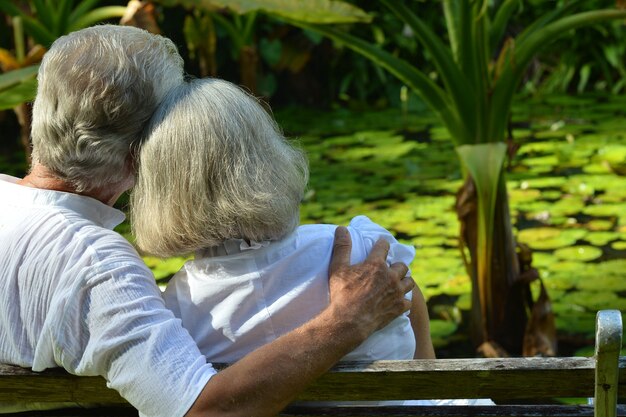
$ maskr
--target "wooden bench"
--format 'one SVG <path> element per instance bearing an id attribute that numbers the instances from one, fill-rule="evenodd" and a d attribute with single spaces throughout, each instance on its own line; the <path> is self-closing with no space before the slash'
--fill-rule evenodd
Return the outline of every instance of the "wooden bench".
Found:
<path id="1" fill-rule="evenodd" d="M 626 357 L 619 357 L 622 341 L 622 319 L 618 310 L 603 310 L 597 314 L 595 357 L 472 359 L 456 359 L 393 361 L 381 361 L 370 363 L 345 363 L 337 366 L 310 386 L 298 399 L 305 401 L 353 401 L 461 398 L 492 398 L 498 406 L 459 406 L 373 405 L 352 407 L 321 405 L 291 405 L 280 415 L 287 416 L 405 416 L 554 416 L 569 417 L 590 416 L 601 417 L 626 416 L 626 405 L 617 405 L 618 397 L 626 397 Z M 42 412 L 31 412 L 15 414 L 21 416 L 123 416 L 136 414 L 117 393 L 106 388 L 104 380 L 98 377 L 76 377 L 57 369 L 36 373 L 27 369 L 0 364 L 0 401 L 74 402 L 103 404 L 103 408 L 87 409 L 70 409 Z M 594 398 L 594 405 L 570 405 L 558 403 L 553 399 L 565 397 Z"/>

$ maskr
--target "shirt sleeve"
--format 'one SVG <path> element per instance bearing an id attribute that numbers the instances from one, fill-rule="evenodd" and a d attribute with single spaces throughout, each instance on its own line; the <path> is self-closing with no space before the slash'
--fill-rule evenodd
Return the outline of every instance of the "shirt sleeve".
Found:
<path id="1" fill-rule="evenodd" d="M 373 222 L 368 217 L 360 215 L 352 219 L 349 225 L 349 230 L 351 229 L 353 248 L 353 256 L 352 263 L 362 262 L 369 253 L 378 239 L 383 238 L 391 245 L 387 257 L 387 261 L 390 265 L 394 263 L 401 262 L 409 266 L 415 257 L 415 250 L 413 246 L 403 244 L 399 243 L 393 235 L 387 230 L 381 226 Z M 362 244 L 361 251 L 354 247 Z M 411 276 L 410 269 L 406 276 Z"/>
<path id="2" fill-rule="evenodd" d="M 82 268 L 77 275 L 81 276 L 58 302 L 56 316 L 59 320 L 51 326 L 51 336 L 56 362 L 70 372 L 79 375 L 101 375 L 107 380 L 107 386 L 118 391 L 143 416 L 156 416 L 179 417 L 186 413 L 208 381 L 216 372 L 200 352 L 192 338 L 182 326 L 180 321 L 165 306 L 150 270 L 145 266 L 129 244 L 126 248 L 113 248 L 109 251 L 98 249 L 99 262 Z"/>
<path id="3" fill-rule="evenodd" d="M 414 333 L 407 312 L 406 312 L 393 320 L 385 327 L 375 332 L 358 347 L 343 358 L 344 361 L 350 360 L 413 359 L 416 345 Z M 387 240 L 390 245 L 387 260 L 389 264 L 400 262 L 410 265 L 415 255 L 414 247 L 399 243 L 391 233 L 382 227 L 374 223 L 365 216 L 356 216 L 350 223 L 349 228 L 352 239 L 352 263 L 362 262 L 370 252 L 376 242 L 381 238 Z M 412 300 L 412 291 L 404 295 L 408 300 Z M 406 276 L 411 276 L 409 271 Z"/>

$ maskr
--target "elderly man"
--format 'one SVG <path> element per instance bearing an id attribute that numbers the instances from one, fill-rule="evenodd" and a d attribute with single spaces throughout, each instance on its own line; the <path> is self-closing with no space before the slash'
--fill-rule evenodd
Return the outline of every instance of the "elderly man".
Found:
<path id="1" fill-rule="evenodd" d="M 331 303 L 320 315 L 294 331 L 261 348 L 219 373 L 204 359 L 191 338 L 165 306 L 151 273 L 131 245 L 111 229 L 123 220 L 123 214 L 112 207 L 117 198 L 134 184 L 133 151 L 144 125 L 169 89 L 182 81 L 182 61 L 170 40 L 128 27 L 102 26 L 79 31 L 58 39 L 46 55 L 39 71 L 39 88 L 33 111 L 33 167 L 24 179 L 0 176 L 0 245 L 0 362 L 11 363 L 39 370 L 60 366 L 77 375 L 101 375 L 144 416 L 221 415 L 240 416 L 271 416 L 285 406 L 295 395 L 373 332 L 410 307 L 403 295 L 415 285 L 405 277 L 406 265 L 386 266 L 387 243 L 379 242 L 365 263 L 349 267 L 350 243 L 344 228 L 337 233 L 330 277 Z"/>

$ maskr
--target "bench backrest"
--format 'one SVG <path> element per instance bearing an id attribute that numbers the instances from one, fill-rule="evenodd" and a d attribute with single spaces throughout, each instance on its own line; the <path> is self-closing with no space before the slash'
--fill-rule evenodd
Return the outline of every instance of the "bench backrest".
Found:
<path id="1" fill-rule="evenodd" d="M 461 398 L 491 398 L 498 403 L 545 403 L 554 398 L 569 397 L 584 397 L 595 398 L 595 417 L 614 417 L 619 408 L 619 415 L 626 415 L 626 407 L 617 407 L 617 397 L 626 397 L 626 357 L 619 357 L 622 341 L 622 324 L 620 311 L 606 310 L 597 313 L 596 352 L 594 357 L 471 359 L 454 359 L 362 362 L 344 363 L 338 365 L 311 385 L 297 399 L 301 401 L 372 401 Z M 9 401 L 64 402 L 98 403 L 113 406 L 127 404 L 116 392 L 106 388 L 105 381 L 99 377 L 76 377 L 58 369 L 38 373 L 22 368 L 0 364 L 0 402 Z M 438 415 L 554 415 L 571 416 L 594 415 L 594 406 L 538 405 L 517 406 L 507 405 L 473 407 L 465 411 L 465 407 L 382 406 L 362 407 L 347 409 L 343 407 L 316 407 L 300 405 L 291 407 L 284 412 L 286 416 L 350 415 L 354 416 L 383 415 L 397 416 Z"/>

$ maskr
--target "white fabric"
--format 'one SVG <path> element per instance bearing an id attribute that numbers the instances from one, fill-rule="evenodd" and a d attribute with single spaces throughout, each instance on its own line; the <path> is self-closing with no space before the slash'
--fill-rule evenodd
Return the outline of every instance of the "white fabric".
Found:
<path id="1" fill-rule="evenodd" d="M 164 294 L 166 304 L 183 323 L 207 358 L 213 362 L 234 362 L 256 349 L 306 322 L 327 306 L 329 301 L 328 270 L 336 225 L 302 225 L 291 235 L 279 241 L 247 243 L 241 240 L 226 241 L 223 245 L 197 253 L 195 260 L 188 261 L 169 283 Z M 414 358 L 415 338 L 407 313 L 392 321 L 389 325 L 373 334 L 361 345 L 344 357 L 343 361 L 365 361 L 389 359 L 401 360 Z M 398 243 L 390 232 L 363 216 L 357 216 L 348 225 L 352 241 L 351 264 L 362 262 L 380 237 L 391 243 L 387 263 L 403 262 L 409 266 L 415 255 L 414 247 Z M 386 405 L 400 404 L 413 405 L 485 405 L 494 404 L 489 400 L 433 400 L 387 401 Z M 347 403 L 353 405 L 371 405 L 379 402 L 360 401 Z"/>
<path id="2" fill-rule="evenodd" d="M 241 240 L 232 240 L 217 248 L 197 254 L 196 259 L 186 263 L 184 267 L 170 282 L 164 294 L 166 305 L 179 317 L 207 358 L 214 362 L 233 362 L 311 319 L 327 306 L 329 301 L 328 270 L 336 225 L 303 225 L 284 239 L 266 244 L 242 245 Z M 415 340 L 407 313 L 392 321 L 389 325 L 370 336 L 363 344 L 342 359 L 349 360 L 412 359 L 415 351 Z M 376 240 L 382 237 L 390 242 L 388 262 L 403 262 L 410 265 L 415 253 L 412 247 L 398 243 L 390 233 L 364 216 L 358 216 L 352 220 L 348 228 L 352 239 L 351 263 L 363 262 Z"/>
<path id="3" fill-rule="evenodd" d="M 116 390 L 145 416 L 175 417 L 184 415 L 215 371 L 198 350 L 188 333 L 165 306 L 151 273 L 128 242 L 111 229 L 125 218 L 121 212 L 90 198 L 68 193 L 35 189 L 15 184 L 16 178 L 0 174 L 0 272 L 0 362 L 30 367 L 37 371 L 60 366 L 76 375 L 100 375 L 106 378 L 108 386 Z"/>

